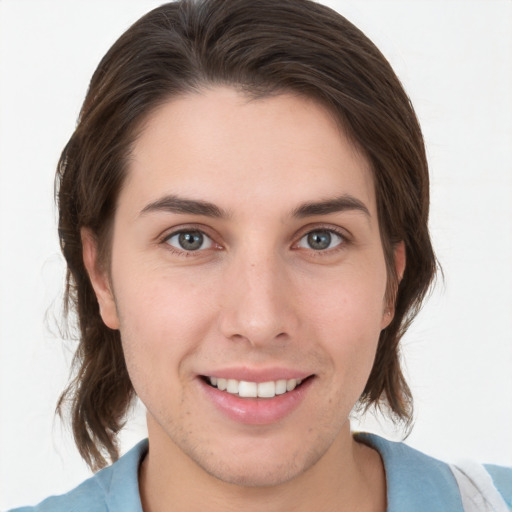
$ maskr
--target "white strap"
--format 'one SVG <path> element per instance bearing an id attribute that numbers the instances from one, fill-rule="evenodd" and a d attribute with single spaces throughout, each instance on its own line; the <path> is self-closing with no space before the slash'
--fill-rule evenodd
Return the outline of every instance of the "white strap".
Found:
<path id="1" fill-rule="evenodd" d="M 450 465 L 450 467 L 459 487 L 463 505 L 465 512 L 509 512 L 509 509 L 503 498 L 495 486 L 490 475 L 482 465 L 472 461 L 464 461 L 455 465 Z"/>

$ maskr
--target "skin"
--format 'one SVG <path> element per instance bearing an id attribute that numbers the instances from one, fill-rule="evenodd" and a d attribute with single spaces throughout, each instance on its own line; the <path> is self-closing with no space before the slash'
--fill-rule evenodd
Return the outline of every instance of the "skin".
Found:
<path id="1" fill-rule="evenodd" d="M 369 165 L 326 110 L 307 98 L 286 94 L 254 101 L 230 88 L 214 88 L 172 99 L 150 115 L 135 143 L 125 183 L 121 191 L 114 220 L 110 276 L 99 263 L 93 235 L 83 229 L 84 260 L 97 295 L 102 317 L 107 326 L 120 330 L 127 365 L 134 388 L 147 409 L 150 450 L 140 469 L 139 482 L 144 511 L 167 511 L 170 503 L 178 510 L 325 510 L 385 511 L 385 473 L 377 452 L 353 440 L 348 417 L 364 388 L 373 363 L 380 331 L 392 320 L 392 309 L 385 301 L 387 274 L 379 230 L 373 181 Z M 275 366 L 299 370 L 314 376 L 299 406 L 281 420 L 265 425 L 245 425 L 228 418 L 210 403 L 199 377 L 232 366 L 256 369 Z M 211 203 L 225 214 L 219 217 L 202 212 L 178 212 L 162 207 L 161 199 L 170 196 Z M 365 206 L 302 216 L 293 213 L 303 205 L 349 196 Z M 204 232 L 204 242 L 198 250 L 184 251 L 175 233 L 182 231 Z M 331 230 L 331 243 L 326 249 L 312 249 L 307 234 Z M 399 244 L 395 255 L 397 274 L 402 275 L 405 264 L 403 245 Z"/>

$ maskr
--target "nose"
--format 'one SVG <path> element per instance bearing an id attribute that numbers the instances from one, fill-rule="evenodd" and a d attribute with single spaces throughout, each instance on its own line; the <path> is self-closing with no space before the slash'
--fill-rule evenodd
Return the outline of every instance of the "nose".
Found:
<path id="1" fill-rule="evenodd" d="M 249 256 L 240 255 L 230 265 L 225 277 L 224 286 L 225 291 L 220 322 L 220 327 L 224 336 L 230 339 L 239 341 L 244 340 L 255 347 L 263 347 L 272 344 L 283 345 L 291 338 L 298 327 L 298 316 L 294 303 L 292 280 L 286 268 L 286 264 L 275 255 L 262 253 Z"/>

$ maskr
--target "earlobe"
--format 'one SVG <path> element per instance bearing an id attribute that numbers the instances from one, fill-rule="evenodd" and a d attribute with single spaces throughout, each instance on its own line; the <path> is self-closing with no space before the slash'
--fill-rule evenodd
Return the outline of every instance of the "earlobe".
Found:
<path id="1" fill-rule="evenodd" d="M 81 228 L 81 234 L 83 260 L 98 302 L 101 317 L 106 326 L 112 329 L 119 329 L 119 321 L 114 296 L 111 289 L 111 285 L 108 274 L 99 263 L 96 237 L 89 228 Z"/>
<path id="2" fill-rule="evenodd" d="M 398 287 L 404 275 L 406 264 L 406 251 L 404 242 L 402 241 L 395 246 L 394 253 L 394 261 L 396 281 L 393 285 Z M 396 292 L 396 290 L 393 290 L 392 299 L 388 298 L 389 301 L 393 300 L 392 304 L 388 303 L 384 310 L 382 320 L 382 329 L 386 328 L 390 324 L 394 317 L 395 310 L 394 303 Z"/>

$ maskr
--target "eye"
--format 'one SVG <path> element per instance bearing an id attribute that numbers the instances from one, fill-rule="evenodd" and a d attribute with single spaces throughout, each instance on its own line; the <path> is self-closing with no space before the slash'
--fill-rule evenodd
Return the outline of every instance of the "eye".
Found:
<path id="1" fill-rule="evenodd" d="M 182 231 L 174 233 L 165 240 L 166 243 L 175 248 L 184 251 L 197 251 L 211 248 L 213 246 L 213 242 L 209 237 L 199 230 L 189 230 L 187 231 Z"/>
<path id="2" fill-rule="evenodd" d="M 301 238 L 297 246 L 301 248 L 312 249 L 316 251 L 322 251 L 334 248 L 340 245 L 344 241 L 341 235 L 331 230 L 323 229 L 317 229 L 309 232 Z"/>

